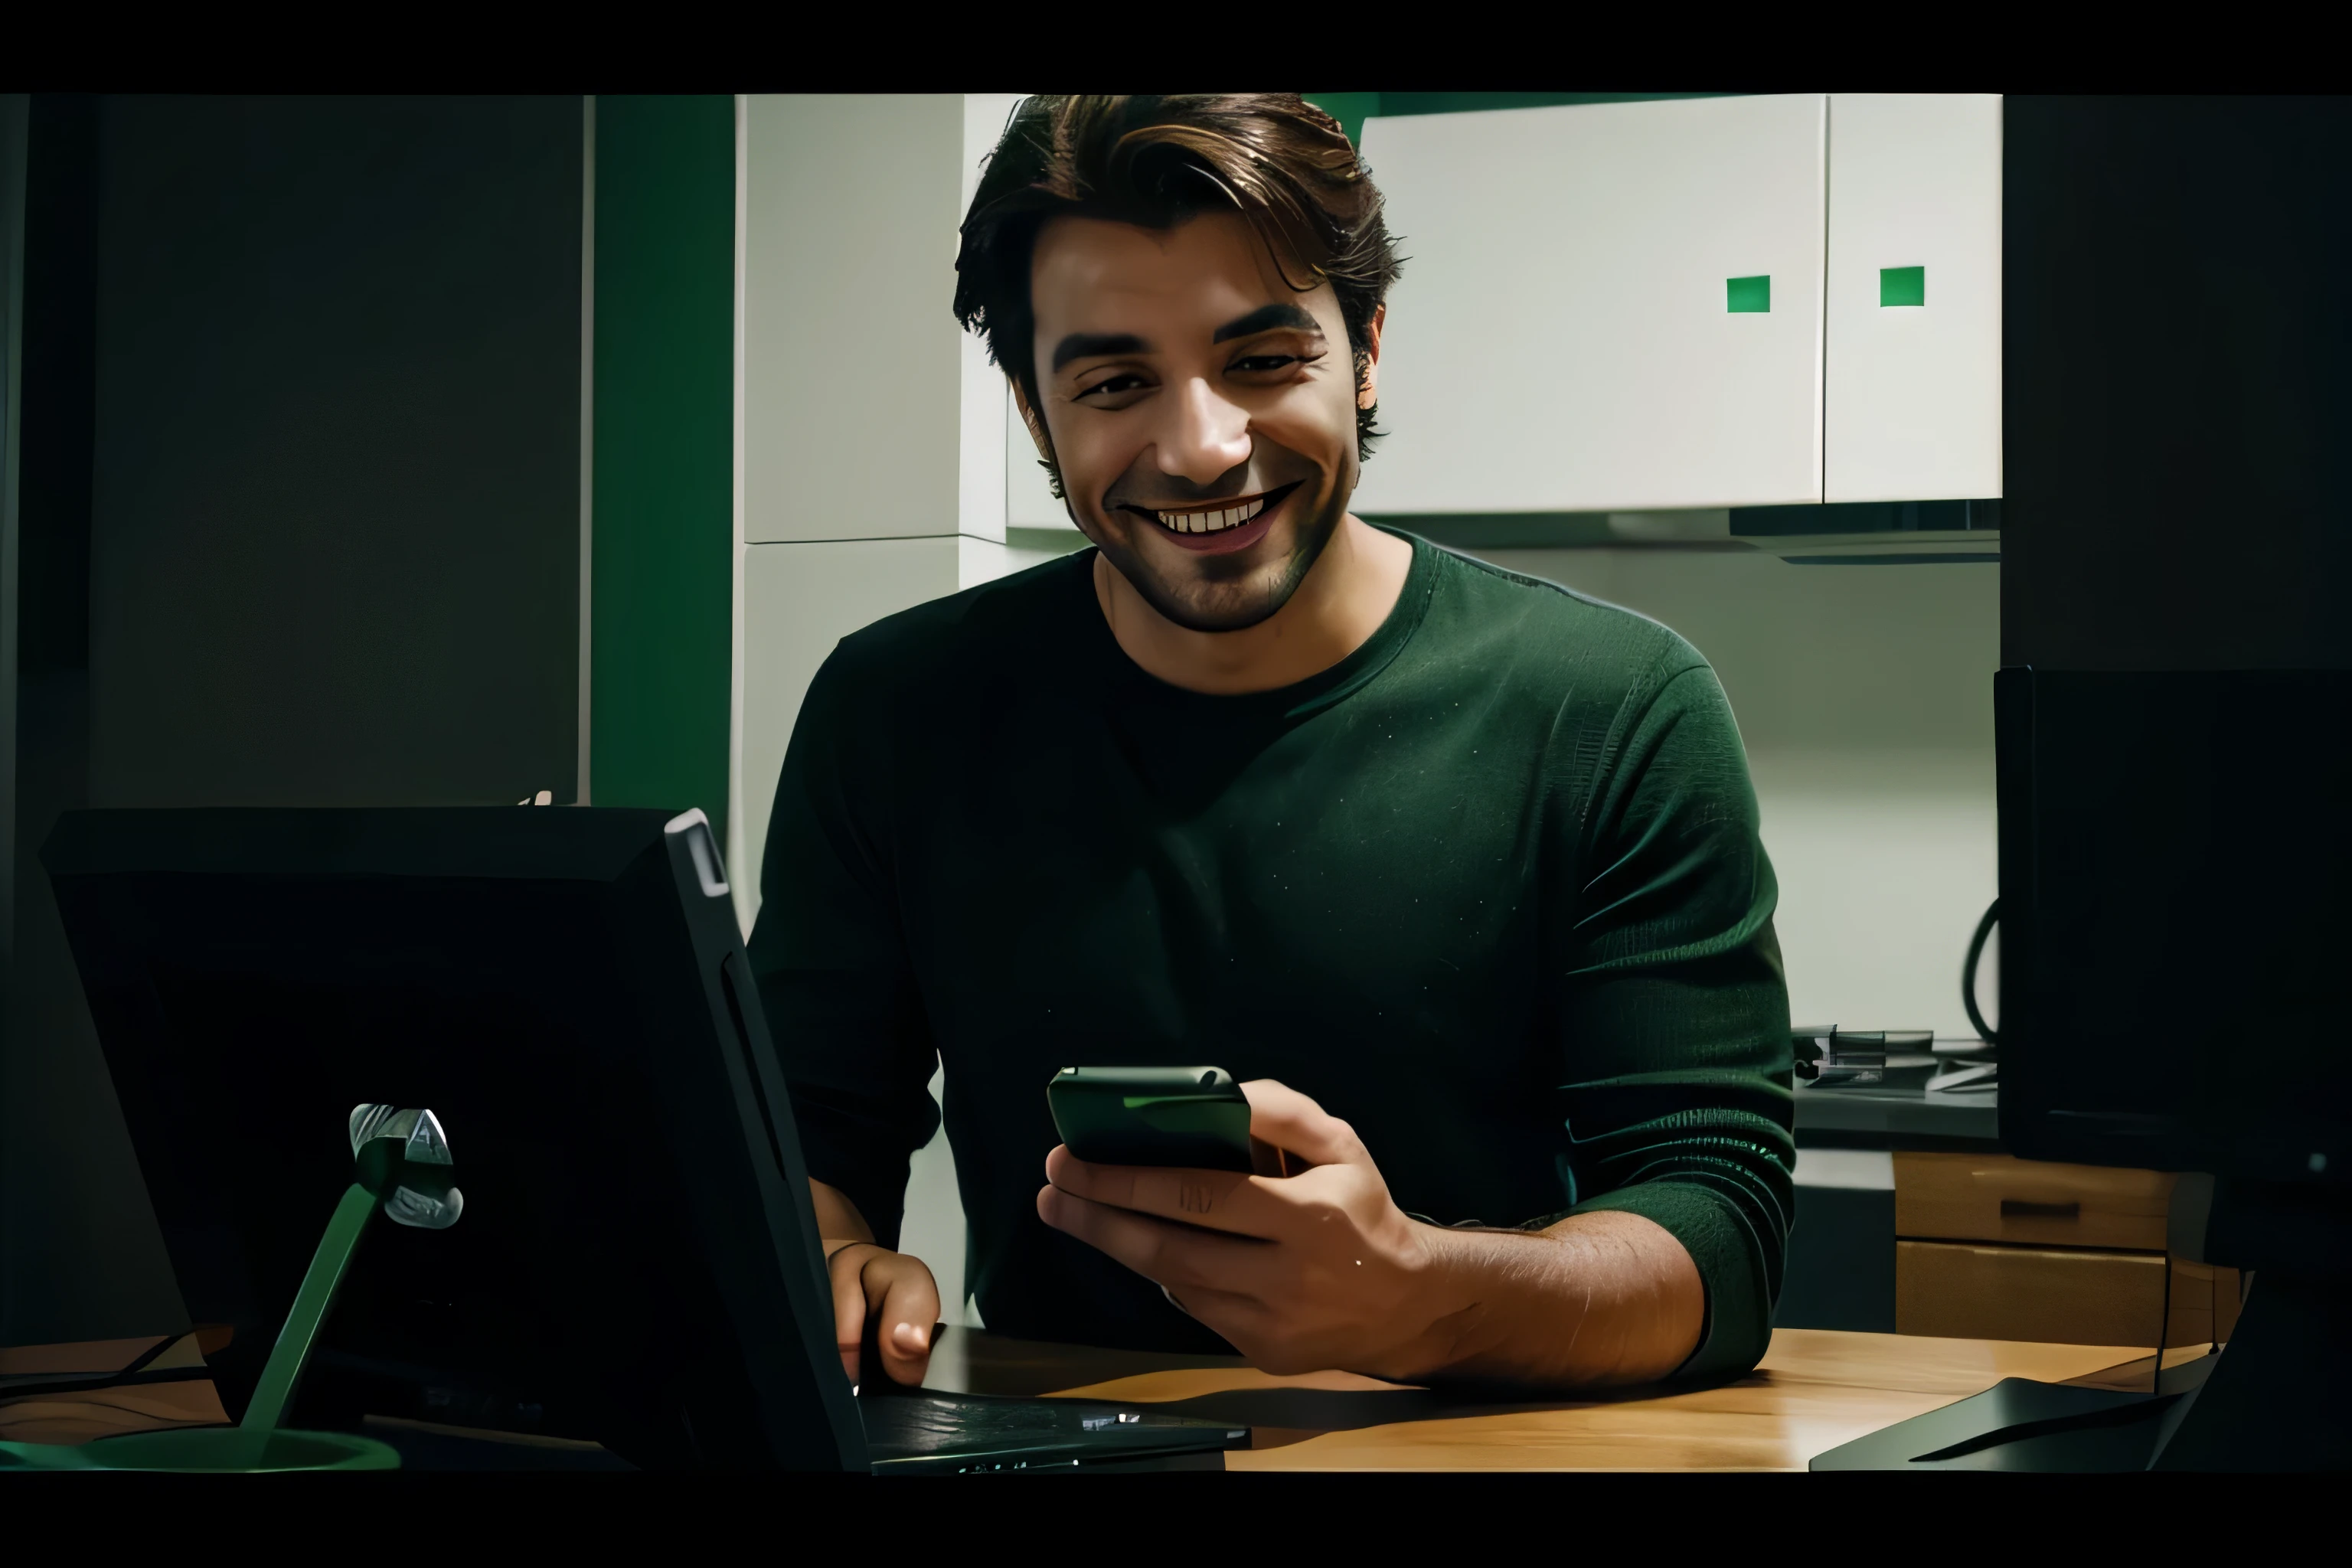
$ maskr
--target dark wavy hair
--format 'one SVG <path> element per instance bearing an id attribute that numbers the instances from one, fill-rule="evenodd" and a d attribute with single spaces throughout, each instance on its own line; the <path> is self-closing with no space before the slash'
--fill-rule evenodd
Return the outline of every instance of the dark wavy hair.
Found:
<path id="1" fill-rule="evenodd" d="M 1040 95 L 1020 101 L 990 158 L 961 229 L 954 310 L 960 324 L 981 334 L 995 364 L 1018 384 L 1033 409 L 1038 402 L 1030 277 L 1034 239 L 1045 220 L 1059 216 L 1089 216 L 1166 230 L 1206 211 L 1237 211 L 1257 230 L 1285 279 L 1302 293 L 1328 281 L 1338 298 L 1360 388 L 1369 367 L 1370 323 L 1401 270 L 1383 220 L 1381 197 L 1338 121 L 1296 94 L 1193 94 L 1186 95 Z M 1375 408 L 1358 407 L 1359 458 L 1368 458 L 1377 435 Z M 1309 270 L 1304 281 L 1290 275 L 1293 262 Z"/>

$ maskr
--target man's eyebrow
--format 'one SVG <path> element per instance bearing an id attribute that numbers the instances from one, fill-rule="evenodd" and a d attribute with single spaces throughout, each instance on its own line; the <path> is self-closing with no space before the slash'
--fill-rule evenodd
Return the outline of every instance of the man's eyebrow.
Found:
<path id="1" fill-rule="evenodd" d="M 1056 373 L 1074 360 L 1091 357 L 1121 355 L 1149 352 L 1149 346 L 1141 337 L 1129 333 L 1072 333 L 1062 339 L 1054 351 L 1051 363 L 1053 372 Z"/>
<path id="2" fill-rule="evenodd" d="M 1276 303 L 1264 306 L 1218 328 L 1213 335 L 1212 342 L 1217 343 L 1279 328 L 1321 332 L 1320 323 L 1306 310 L 1294 304 Z"/>

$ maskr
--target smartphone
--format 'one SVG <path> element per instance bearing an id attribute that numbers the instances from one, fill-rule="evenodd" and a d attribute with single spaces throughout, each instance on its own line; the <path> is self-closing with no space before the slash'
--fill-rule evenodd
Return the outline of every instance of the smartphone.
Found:
<path id="1" fill-rule="evenodd" d="M 1183 1068 L 1064 1068 L 1047 1085 L 1048 1105 L 1063 1142 L 1078 1158 L 1097 1163 L 1183 1167 L 1248 1173 L 1267 1163 L 1266 1154 L 1253 1155 L 1249 1105 L 1237 1082 L 1224 1069 L 1206 1066 Z"/>

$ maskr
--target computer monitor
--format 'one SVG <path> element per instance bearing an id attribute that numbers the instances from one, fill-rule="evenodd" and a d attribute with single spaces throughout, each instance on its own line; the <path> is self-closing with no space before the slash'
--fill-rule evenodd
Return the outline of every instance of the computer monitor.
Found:
<path id="1" fill-rule="evenodd" d="M 2352 943 L 2352 671 L 2054 671 L 2013 668 L 1996 677 L 2001 901 L 2001 1140 L 2029 1159 L 2190 1171 L 2352 1194 L 2352 1099 L 2336 1092 Z"/>
<path id="2" fill-rule="evenodd" d="M 2011 1152 L 2030 1160 L 2177 1171 L 2167 1250 L 2174 1256 L 2253 1271 L 2247 1300 L 2226 1349 L 2156 1376 L 2141 1394 L 2015 1380 L 1813 1458 L 1812 1468 L 2330 1470 L 2352 1462 L 2352 1107 L 2338 1072 L 2352 928 L 2352 669 L 2067 670 L 2011 667 L 1995 678 L 2001 933 L 2000 1136 Z"/>
<path id="3" fill-rule="evenodd" d="M 42 854 L 191 1317 L 234 1327 L 230 1345 L 208 1359 L 232 1416 L 249 1398 L 329 1215 L 352 1178 L 346 1116 L 362 1102 L 432 1109 L 446 1131 L 465 1203 L 460 1222 L 443 1231 L 374 1226 L 331 1315 L 289 1423 L 332 1426 L 368 1414 L 592 1438 L 639 1465 L 866 1469 L 866 1437 L 835 1350 L 803 1167 L 710 830 L 702 815 L 613 808 L 119 811 L 67 814 Z"/>
<path id="4" fill-rule="evenodd" d="M 2344 1330 L 2352 1323 L 2352 1088 L 2342 1070 L 2352 993 L 2352 669 L 2122 670 L 2002 669 L 1995 685 L 2002 941 L 2000 1135 L 2021 1158 L 2192 1173 L 2174 1207 L 2173 1252 L 2256 1272 L 2237 1332 L 2165 1447 L 2171 1464 L 2298 1467 L 2328 1451 L 2347 1461 Z"/>

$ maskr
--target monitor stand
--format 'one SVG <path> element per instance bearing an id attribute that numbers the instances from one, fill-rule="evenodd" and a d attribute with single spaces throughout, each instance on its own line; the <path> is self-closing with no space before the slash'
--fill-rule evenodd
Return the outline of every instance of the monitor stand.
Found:
<path id="1" fill-rule="evenodd" d="M 2346 1281 L 2263 1270 L 2252 1285 L 2236 1332 L 2202 1385 L 2168 1415 L 2149 1468 L 2163 1470 L 2280 1472 L 2352 1469 L 2352 1313 L 2347 1310 Z"/>
<path id="2" fill-rule="evenodd" d="M 2344 1282 L 2262 1270 L 2231 1339 L 2224 1352 L 2164 1370 L 2154 1391 L 2126 1393 L 2010 1378 L 1978 1395 L 1873 1433 L 1813 1458 L 1811 1470 L 1955 1469 L 2083 1473 L 2150 1469 L 2268 1472 L 2352 1469 L 2352 1343 Z"/>

